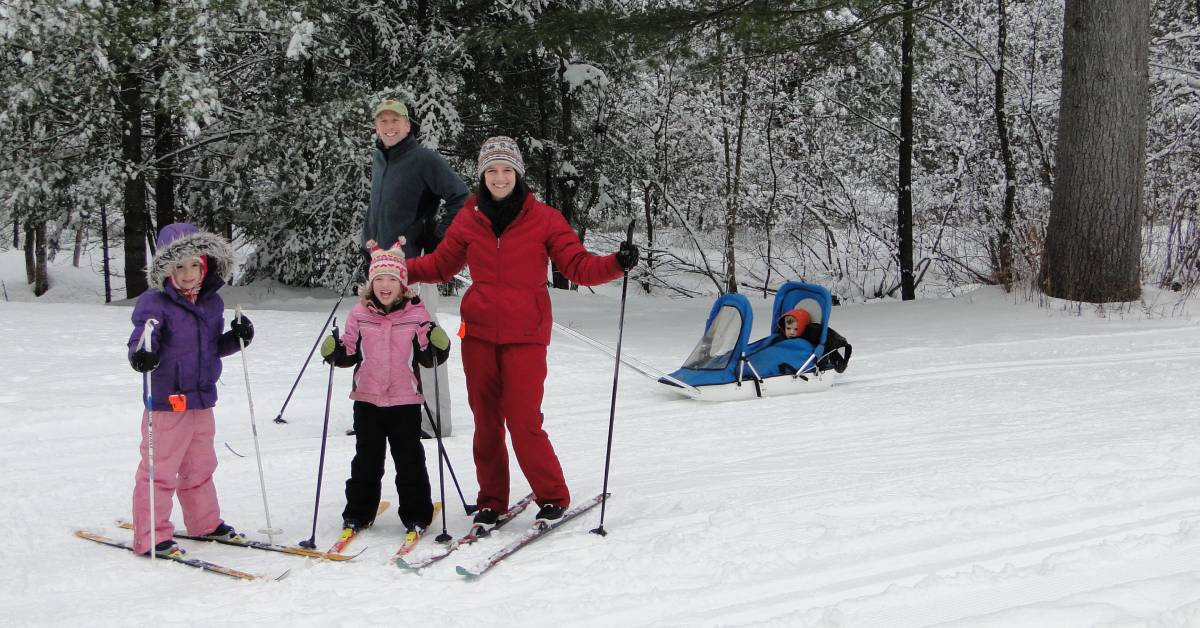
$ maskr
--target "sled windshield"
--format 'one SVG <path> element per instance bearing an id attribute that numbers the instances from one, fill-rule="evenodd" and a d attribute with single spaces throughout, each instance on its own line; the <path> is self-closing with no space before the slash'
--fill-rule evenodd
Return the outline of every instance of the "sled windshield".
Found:
<path id="1" fill-rule="evenodd" d="M 736 306 L 730 304 L 722 307 L 712 319 L 703 336 L 684 363 L 683 368 L 701 370 L 718 370 L 726 368 L 734 356 L 734 352 L 742 333 L 743 322 L 742 313 Z"/>

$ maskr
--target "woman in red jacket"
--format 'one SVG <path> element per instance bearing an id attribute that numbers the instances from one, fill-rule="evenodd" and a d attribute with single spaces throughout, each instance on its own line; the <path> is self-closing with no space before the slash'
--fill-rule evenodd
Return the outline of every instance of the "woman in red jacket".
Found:
<path id="1" fill-rule="evenodd" d="M 542 425 L 541 404 L 547 368 L 546 361 L 552 326 L 552 311 L 547 286 L 547 263 L 552 260 L 564 276 L 581 285 L 598 285 L 619 277 L 638 262 L 638 247 L 624 242 L 616 255 L 600 256 L 589 254 L 559 211 L 539 201 L 525 184 L 523 159 L 514 139 L 501 136 L 484 141 L 478 159 L 479 192 L 468 198 L 434 253 L 407 261 L 410 281 L 424 283 L 444 283 L 469 264 L 473 282 L 460 303 L 462 352 L 469 404 L 475 419 L 473 454 L 479 486 L 477 524 L 489 529 L 509 504 L 509 475 L 505 431 L 507 427 L 519 466 L 529 483 L 540 507 L 539 520 L 559 519 L 571 500 L 558 458 Z"/>

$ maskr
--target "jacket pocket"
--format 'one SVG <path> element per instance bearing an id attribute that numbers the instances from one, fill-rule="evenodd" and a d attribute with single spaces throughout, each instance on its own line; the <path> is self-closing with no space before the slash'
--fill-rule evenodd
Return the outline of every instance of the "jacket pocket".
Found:
<path id="1" fill-rule="evenodd" d="M 531 329 L 526 332 L 530 335 L 540 335 L 546 328 L 550 326 L 552 318 L 552 308 L 548 292 L 544 289 L 538 291 L 535 300 L 535 323 Z"/>

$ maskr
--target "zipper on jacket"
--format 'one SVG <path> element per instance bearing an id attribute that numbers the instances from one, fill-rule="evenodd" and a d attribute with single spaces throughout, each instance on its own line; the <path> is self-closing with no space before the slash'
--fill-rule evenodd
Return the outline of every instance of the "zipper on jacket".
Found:
<path id="1" fill-rule="evenodd" d="M 502 285 L 499 275 L 502 267 L 501 252 L 501 234 L 496 241 L 497 245 L 496 289 L 497 297 L 502 289 Z M 500 338 L 500 328 L 501 322 L 499 318 L 498 308 L 490 308 L 493 319 L 493 337 L 499 344 Z M 510 222 L 509 228 L 513 227 Z"/>
<path id="2" fill-rule="evenodd" d="M 196 399 L 197 403 L 202 405 L 204 402 L 201 398 L 200 392 L 202 387 L 201 379 L 204 373 L 203 354 L 203 338 L 204 332 L 203 325 L 204 321 L 200 315 L 199 308 L 195 307 L 193 313 L 196 323 L 197 349 L 196 353 L 197 357 L 196 385 Z M 217 341 L 217 352 L 219 361 L 219 335 Z M 180 390 L 176 392 L 183 394 L 185 392 Z M 182 388 L 182 383 L 179 381 L 179 387 Z M 216 383 L 215 380 L 213 383 L 215 388 Z"/>
<path id="3" fill-rule="evenodd" d="M 183 393 L 182 388 L 180 372 L 180 366 L 178 362 L 176 362 L 175 377 L 175 394 L 179 394 Z M 166 397 L 168 404 L 168 408 L 174 409 L 170 405 L 170 394 Z"/>

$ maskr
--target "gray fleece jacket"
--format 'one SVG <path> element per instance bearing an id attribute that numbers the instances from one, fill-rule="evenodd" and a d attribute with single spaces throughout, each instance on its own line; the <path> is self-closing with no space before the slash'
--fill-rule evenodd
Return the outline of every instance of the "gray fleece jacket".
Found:
<path id="1" fill-rule="evenodd" d="M 374 240 L 383 248 L 389 248 L 401 235 L 406 238 L 404 250 L 406 257 L 414 257 L 436 245 L 470 193 L 463 181 L 438 153 L 421 145 L 415 138 L 415 125 L 413 132 L 392 148 L 385 150 L 377 138 L 373 159 L 370 202 L 363 227 L 362 242 Z M 438 217 L 438 208 L 444 201 L 445 211 Z"/>

